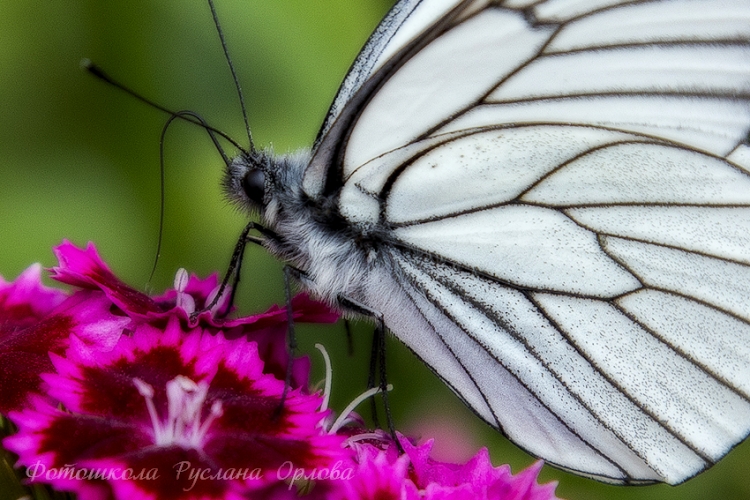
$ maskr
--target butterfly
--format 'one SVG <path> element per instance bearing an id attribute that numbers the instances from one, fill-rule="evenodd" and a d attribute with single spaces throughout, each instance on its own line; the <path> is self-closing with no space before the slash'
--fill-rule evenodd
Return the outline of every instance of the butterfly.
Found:
<path id="1" fill-rule="evenodd" d="M 560 468 L 612 483 L 681 482 L 710 467 L 750 433 L 750 2 L 746 0 L 400 0 L 380 23 L 349 71 L 310 152 L 278 156 L 255 148 L 229 163 L 224 183 L 230 199 L 262 216 L 264 247 L 298 270 L 302 285 L 334 305 L 371 311 L 478 415 L 525 450 Z"/>

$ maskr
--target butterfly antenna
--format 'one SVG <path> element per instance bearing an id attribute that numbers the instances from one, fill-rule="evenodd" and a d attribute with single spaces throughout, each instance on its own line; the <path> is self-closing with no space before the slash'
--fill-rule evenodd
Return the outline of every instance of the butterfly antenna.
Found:
<path id="1" fill-rule="evenodd" d="M 206 130 L 221 137 L 226 140 L 243 153 L 249 153 L 246 149 L 225 133 L 206 123 L 204 120 L 196 118 L 195 114 L 183 112 L 176 112 L 167 108 L 144 96 L 118 81 L 105 72 L 102 68 L 97 65 L 90 60 L 85 58 L 80 61 L 81 68 L 103 81 L 115 87 L 149 106 L 172 116 L 176 116 L 186 121 L 202 127 Z"/>
<path id="2" fill-rule="evenodd" d="M 236 72 L 235 67 L 230 56 L 223 31 L 222 30 L 213 0 L 208 0 L 208 2 L 217 32 L 220 40 L 225 57 L 231 73 L 239 100 L 248 139 L 249 149 L 250 151 L 254 151 L 255 149 L 249 124 L 248 116 L 243 93 Z"/>
<path id="3" fill-rule="evenodd" d="M 202 117 L 196 113 L 188 110 L 174 112 L 163 126 L 160 137 L 160 197 L 159 228 L 156 254 L 151 272 L 148 281 L 150 283 L 154 276 L 158 263 L 160 257 L 164 231 L 165 207 L 165 155 L 164 151 L 166 132 L 176 119 L 181 119 L 192 122 L 194 121 L 201 124 L 207 132 L 226 165 L 230 165 L 231 161 L 225 152 L 218 140 L 214 131 L 210 128 Z"/>
<path id="4" fill-rule="evenodd" d="M 226 165 L 230 166 L 231 162 L 218 140 L 217 136 L 222 137 L 243 153 L 248 154 L 247 150 L 225 133 L 208 124 L 202 117 L 189 110 L 175 111 L 169 109 L 142 95 L 108 75 L 103 69 L 88 59 L 83 59 L 80 64 L 82 68 L 94 76 L 126 93 L 147 105 L 170 115 L 162 130 L 160 141 L 160 205 L 159 228 L 157 247 L 155 260 L 148 280 L 149 284 L 154 277 L 160 256 L 163 239 L 163 234 L 165 210 L 165 174 L 164 145 L 166 132 L 175 119 L 180 119 L 202 127 L 207 132 Z"/>

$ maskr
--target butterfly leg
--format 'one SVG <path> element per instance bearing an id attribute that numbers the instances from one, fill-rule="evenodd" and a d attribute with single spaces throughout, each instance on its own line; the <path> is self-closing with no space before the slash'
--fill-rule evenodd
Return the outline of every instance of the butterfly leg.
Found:
<path id="1" fill-rule="evenodd" d="M 226 288 L 232 280 L 231 295 L 223 313 L 217 313 L 217 316 L 226 316 L 230 311 L 233 304 L 240 279 L 242 261 L 247 243 L 263 244 L 264 237 L 249 236 L 249 232 L 254 229 L 261 233 L 265 237 L 275 237 L 275 234 L 259 224 L 255 222 L 249 222 L 243 230 L 235 246 L 230 262 L 219 289 L 213 300 L 202 309 L 193 313 L 192 316 L 194 317 L 206 310 L 213 308 L 223 295 Z"/>
<path id="2" fill-rule="evenodd" d="M 274 419 L 279 417 L 283 409 L 289 388 L 291 384 L 291 378 L 293 367 L 294 354 L 297 348 L 296 336 L 294 326 L 294 320 L 292 307 L 291 276 L 295 276 L 298 280 L 305 274 L 301 271 L 287 264 L 284 268 L 284 282 L 286 309 L 287 325 L 287 337 L 288 355 L 284 387 L 279 404 L 274 413 Z"/>
<path id="3" fill-rule="evenodd" d="M 353 340 L 350 321 L 348 319 L 344 319 L 344 324 L 345 332 L 347 343 L 347 353 L 350 358 L 354 355 L 354 349 Z"/>
<path id="4" fill-rule="evenodd" d="M 400 449 L 400 445 L 395 433 L 395 429 L 388 399 L 386 360 L 385 333 L 385 327 L 383 314 L 351 298 L 339 294 L 338 300 L 341 307 L 358 313 L 373 318 L 376 325 L 373 338 L 368 379 L 367 389 L 375 387 L 375 375 L 379 367 L 379 386 L 383 401 L 386 418 L 387 427 L 392 437 Z M 377 415 L 374 400 L 372 400 L 372 408 L 373 420 L 376 426 L 378 426 Z"/>

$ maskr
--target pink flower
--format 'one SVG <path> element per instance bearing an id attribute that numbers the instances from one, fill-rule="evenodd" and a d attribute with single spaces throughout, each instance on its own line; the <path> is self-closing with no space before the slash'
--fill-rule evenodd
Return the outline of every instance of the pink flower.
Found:
<path id="1" fill-rule="evenodd" d="M 19 463 L 24 465 L 40 480 L 63 490 L 76 491 L 83 498 L 96 498 L 90 491 L 95 482 L 60 476 L 56 473 L 72 465 L 75 470 L 98 470 L 113 477 L 104 481 L 116 498 L 196 498 L 231 498 L 232 494 L 259 487 L 276 477 L 277 470 L 287 461 L 306 469 L 329 466 L 343 455 L 341 444 L 344 438 L 326 433 L 319 424 L 327 412 L 318 412 L 322 399 L 297 389 L 289 391 L 282 407 L 280 402 L 285 382 L 265 373 L 255 344 L 244 339 L 230 340 L 197 328 L 185 332 L 175 318 L 162 330 L 142 324 L 129 336 L 123 336 L 111 352 L 93 352 L 80 342 L 71 346 L 65 357 L 52 357 L 57 373 L 42 376 L 50 386 L 50 395 L 65 406 L 63 411 L 43 400 L 36 401 L 35 409 L 9 413 L 20 433 L 5 439 L 4 446 L 20 455 Z M 129 478 L 112 471 L 134 470 Z M 190 478 L 195 471 L 206 471 L 202 476 Z"/>
<path id="2" fill-rule="evenodd" d="M 253 325 L 250 331 L 286 323 L 286 309 L 273 307 L 265 313 L 228 319 L 217 317 L 216 312 L 225 310 L 228 297 L 228 290 L 211 310 L 204 310 L 219 291 L 218 277 L 214 274 L 203 280 L 182 271 L 178 272 L 174 289 L 170 289 L 161 296 L 151 297 L 126 285 L 116 277 L 99 256 L 94 245 L 90 243 L 82 251 L 67 240 L 54 249 L 61 265 L 51 269 L 51 278 L 84 289 L 100 290 L 118 307 L 132 319 L 154 323 L 176 314 L 193 326 L 199 324 L 226 329 L 244 325 Z M 303 293 L 292 300 L 294 321 L 327 323 L 337 321 L 338 314 L 322 304 L 311 300 Z"/>
<path id="3" fill-rule="evenodd" d="M 429 457 L 432 440 L 420 446 L 412 445 L 409 440 L 399 435 L 399 441 L 404 450 L 404 454 L 398 454 L 395 443 L 389 442 L 384 446 L 376 446 L 370 443 L 354 444 L 357 454 L 357 470 L 353 480 L 342 484 L 330 499 L 353 500 L 394 499 L 403 500 L 461 500 L 465 499 L 490 500 L 558 500 L 554 493 L 555 483 L 539 485 L 536 480 L 543 462 L 539 462 L 513 476 L 508 465 L 493 467 L 486 449 L 482 449 L 464 465 L 436 461 Z"/>
<path id="4" fill-rule="evenodd" d="M 53 268 L 52 277 L 57 280 L 81 288 L 71 294 L 42 286 L 39 265 L 31 266 L 13 282 L 8 283 L 0 278 L 0 412 L 22 409 L 30 393 L 45 393 L 39 374 L 53 370 L 48 353 L 63 354 L 74 337 L 102 351 L 107 351 L 115 345 L 123 331 L 134 331 L 141 323 L 164 327 L 170 318 L 177 317 L 186 325 L 202 325 L 214 332 L 222 332 L 229 338 L 250 337 L 259 344 L 267 372 L 284 379 L 289 357 L 286 348 L 286 309 L 275 306 L 264 313 L 235 319 L 216 318 L 211 311 L 203 311 L 193 318 L 194 313 L 209 303 L 219 288 L 215 274 L 204 280 L 178 272 L 177 288 L 153 298 L 128 286 L 117 278 L 99 256 L 92 243 L 84 251 L 66 241 L 54 250 L 61 264 Z M 339 315 L 302 294 L 291 300 L 295 322 L 334 322 Z M 306 387 L 310 361 L 304 358 L 293 360 L 292 387 Z M 225 307 L 225 296 L 217 307 Z"/>
<path id="5" fill-rule="evenodd" d="M 70 295 L 41 286 L 39 266 L 33 266 L 12 283 L 0 282 L 0 357 L 4 362 L 0 378 L 0 409 L 18 425 L 19 433 L 4 440 L 4 446 L 18 453 L 33 480 L 78 493 L 81 498 L 117 497 L 174 498 L 185 489 L 184 498 L 231 498 L 275 480 L 275 472 L 285 461 L 304 468 L 321 467 L 345 453 L 340 446 L 344 438 L 328 434 L 320 424 L 329 412 L 320 412 L 321 397 L 307 394 L 308 360 L 294 359 L 292 385 L 281 405 L 288 354 L 286 347 L 286 310 L 275 307 L 263 314 L 235 319 L 216 318 L 213 311 L 202 311 L 219 289 L 215 275 L 205 280 L 179 272 L 175 289 L 153 298 L 125 285 L 107 267 L 91 244 L 83 251 L 66 242 L 56 249 L 61 264 L 52 271 L 54 278 L 79 288 Z M 337 314 L 301 295 L 292 301 L 296 320 L 335 321 Z M 218 305 L 227 305 L 225 296 Z"/>

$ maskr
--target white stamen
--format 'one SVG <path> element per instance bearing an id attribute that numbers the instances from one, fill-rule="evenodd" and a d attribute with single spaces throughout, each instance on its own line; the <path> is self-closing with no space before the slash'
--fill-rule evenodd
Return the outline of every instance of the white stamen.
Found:
<path id="1" fill-rule="evenodd" d="M 206 432 L 207 432 L 209 427 L 214 420 L 222 415 L 223 415 L 223 407 L 221 401 L 217 399 L 212 405 L 210 413 L 207 419 L 203 423 L 198 431 L 201 435 L 205 436 Z"/>
<path id="2" fill-rule="evenodd" d="M 177 292 L 184 292 L 186 288 L 189 281 L 189 276 L 187 272 L 184 268 L 179 268 L 176 273 L 174 283 L 174 287 Z"/>
<path id="3" fill-rule="evenodd" d="M 166 383 L 166 390 L 168 407 L 166 421 L 162 422 L 159 418 L 153 400 L 154 390 L 150 385 L 137 378 L 132 379 L 139 392 L 145 399 L 154 430 L 154 444 L 161 446 L 178 445 L 184 448 L 201 448 L 205 437 L 213 421 L 223 414 L 221 401 L 216 401 L 212 404 L 210 412 L 205 421 L 201 423 L 201 417 L 202 409 L 207 397 L 208 383 L 204 381 L 197 384 L 189 378 L 180 375 Z"/>
<path id="4" fill-rule="evenodd" d="M 175 276 L 174 287 L 177 293 L 176 302 L 176 306 L 181 308 L 191 315 L 195 310 L 195 302 L 192 296 L 185 291 L 189 282 L 189 276 L 187 272 L 184 268 L 179 268 Z"/>
<path id="5" fill-rule="evenodd" d="M 323 356 L 325 364 L 325 381 L 323 393 L 323 401 L 320 408 L 320 411 L 325 411 L 328 407 L 331 392 L 332 380 L 332 367 L 330 358 L 324 346 L 316 342 L 315 346 L 321 353 Z"/>
<path id="6" fill-rule="evenodd" d="M 226 299 L 228 295 L 231 291 L 229 286 L 226 286 L 220 298 L 216 302 L 213 307 L 209 310 L 212 315 L 216 315 L 219 311 L 219 309 L 225 305 Z M 206 301 L 206 305 L 211 304 L 215 299 L 218 293 L 221 288 L 221 284 L 218 284 L 208 295 Z"/>
<path id="7" fill-rule="evenodd" d="M 352 401 L 342 412 L 333 424 L 329 430 L 329 434 L 334 434 L 344 425 L 348 422 L 349 414 L 364 400 L 381 392 L 379 388 L 371 388 L 363 393 Z M 388 384 L 386 389 L 390 392 L 393 388 L 393 385 Z"/>
<path id="8" fill-rule="evenodd" d="M 134 378 L 133 381 L 136 386 L 138 391 L 143 397 L 148 398 L 153 398 L 154 392 L 153 387 L 145 382 L 138 378 Z"/>
<path id="9" fill-rule="evenodd" d="M 163 432 L 153 400 L 154 392 L 153 387 L 145 382 L 138 378 L 133 378 L 133 381 L 138 391 L 145 399 L 147 408 L 154 430 L 155 440 L 159 438 L 156 437 L 164 433 Z"/>
<path id="10" fill-rule="evenodd" d="M 344 446 L 348 446 L 353 443 L 366 440 L 387 442 L 391 437 L 385 438 L 382 432 L 372 432 L 359 434 L 351 436 L 346 439 Z"/>

